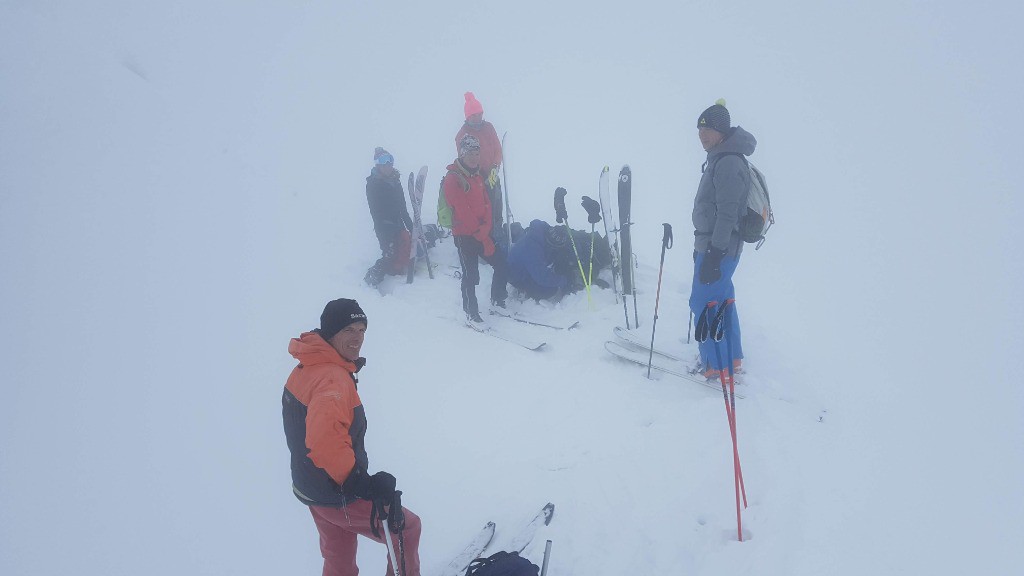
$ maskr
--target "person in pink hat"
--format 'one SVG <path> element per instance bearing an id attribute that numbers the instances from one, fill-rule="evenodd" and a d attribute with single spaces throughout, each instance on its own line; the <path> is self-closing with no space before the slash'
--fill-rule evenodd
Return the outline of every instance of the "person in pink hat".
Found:
<path id="1" fill-rule="evenodd" d="M 492 237 L 497 245 L 504 247 L 506 236 L 503 230 L 503 202 L 501 182 L 498 176 L 503 159 L 501 142 L 492 124 L 483 119 L 483 107 L 472 92 L 466 92 L 464 108 L 465 121 L 455 138 L 457 152 L 464 136 L 470 134 L 480 142 L 480 158 L 479 171 L 484 179 L 492 210 Z"/>

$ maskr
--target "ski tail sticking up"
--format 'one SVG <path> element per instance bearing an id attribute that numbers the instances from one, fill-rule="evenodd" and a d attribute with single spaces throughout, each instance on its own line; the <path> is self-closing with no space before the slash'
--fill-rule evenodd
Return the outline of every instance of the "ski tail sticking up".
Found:
<path id="1" fill-rule="evenodd" d="M 407 272 L 407 283 L 413 283 L 417 261 L 421 258 L 425 260 L 429 278 L 433 279 L 433 271 L 429 260 L 422 222 L 422 206 L 425 184 L 428 168 L 423 165 L 416 174 L 410 172 L 408 180 L 408 192 L 413 212 L 413 227 L 411 231 L 410 256 Z"/>
<path id="2" fill-rule="evenodd" d="M 610 199 L 609 183 L 610 169 L 606 165 L 602 170 L 599 181 L 599 195 L 605 231 L 605 237 L 611 249 L 611 265 L 613 280 L 613 288 L 617 304 L 621 293 L 621 271 L 619 259 L 618 234 L 618 225 Z M 610 234 L 610 230 L 616 234 L 616 239 L 613 243 Z"/>
<path id="3" fill-rule="evenodd" d="M 503 190 L 504 200 L 506 235 L 507 233 L 508 248 L 510 251 L 512 244 L 512 223 L 514 219 L 510 206 L 509 197 L 509 187 L 506 168 L 506 147 L 505 140 L 507 135 L 507 131 L 503 133 L 501 140 L 501 148 L 502 160 L 501 164 L 502 172 L 502 180 L 501 185 Z"/>
<path id="4" fill-rule="evenodd" d="M 618 196 L 620 227 L 620 261 L 624 310 L 627 329 L 630 328 L 625 296 L 632 296 L 634 305 L 634 328 L 638 326 L 638 315 L 636 299 L 636 290 L 634 272 L 635 264 L 633 260 L 631 241 L 631 197 L 632 177 L 631 170 L 628 165 L 624 165 L 619 174 L 618 189 Z"/>

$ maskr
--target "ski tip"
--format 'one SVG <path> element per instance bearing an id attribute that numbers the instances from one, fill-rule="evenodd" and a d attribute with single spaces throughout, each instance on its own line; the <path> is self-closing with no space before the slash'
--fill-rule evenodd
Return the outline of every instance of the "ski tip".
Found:
<path id="1" fill-rule="evenodd" d="M 571 330 L 579 327 L 580 323 L 579 321 L 576 321 L 574 322 L 565 329 L 570 330 Z"/>
<path id="2" fill-rule="evenodd" d="M 549 525 L 553 517 L 554 510 L 555 506 L 554 504 L 549 502 L 543 508 L 543 512 L 545 517 L 544 524 Z"/>

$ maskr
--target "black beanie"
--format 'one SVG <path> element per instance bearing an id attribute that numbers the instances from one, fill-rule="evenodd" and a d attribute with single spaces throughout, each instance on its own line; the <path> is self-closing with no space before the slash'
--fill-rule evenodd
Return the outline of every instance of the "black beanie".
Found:
<path id="1" fill-rule="evenodd" d="M 725 100 L 719 99 L 716 103 L 702 112 L 697 121 L 697 128 L 705 127 L 713 129 L 724 134 L 729 132 L 731 125 L 731 121 L 729 112 L 725 106 Z"/>
<path id="2" fill-rule="evenodd" d="M 327 341 L 349 325 L 358 322 L 367 322 L 366 315 L 355 300 L 342 298 L 331 301 L 325 307 L 320 319 L 320 335 Z"/>

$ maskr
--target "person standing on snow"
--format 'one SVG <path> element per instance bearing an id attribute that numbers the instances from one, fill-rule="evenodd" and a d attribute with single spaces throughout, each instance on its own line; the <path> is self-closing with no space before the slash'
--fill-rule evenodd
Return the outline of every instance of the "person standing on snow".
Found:
<path id="1" fill-rule="evenodd" d="M 398 275 L 405 273 L 410 258 L 412 221 L 407 208 L 399 171 L 394 168 L 394 157 L 382 147 L 376 147 L 374 154 L 374 166 L 366 180 L 366 196 L 375 231 L 382 253 L 381 257 L 367 271 L 363 281 L 375 288 L 387 274 Z"/>
<path id="2" fill-rule="evenodd" d="M 495 252 L 495 245 L 491 236 L 492 228 L 492 210 L 480 169 L 481 144 L 474 136 L 467 134 L 460 141 L 458 158 L 448 167 L 442 183 L 442 192 L 451 209 L 452 231 L 462 267 L 461 287 L 462 291 L 463 309 L 472 322 L 482 322 L 476 295 L 476 286 L 479 282 L 479 258 L 483 258 L 493 269 L 491 288 L 491 304 L 504 308 L 507 295 L 507 287 L 505 261 Z"/>
<path id="3" fill-rule="evenodd" d="M 698 136 L 707 156 L 694 202 L 692 217 L 695 238 L 694 253 L 694 273 L 689 304 L 695 318 L 699 318 L 709 302 L 722 302 L 736 296 L 732 278 L 738 264 L 743 245 L 739 232 L 739 222 L 746 209 L 747 198 L 751 182 L 747 164 L 743 157 L 752 155 L 756 146 L 755 137 L 740 127 L 731 127 L 730 115 L 722 99 L 699 115 L 697 123 Z M 728 314 L 727 337 L 735 368 L 739 368 L 743 357 L 738 313 L 734 304 Z M 698 345 L 705 377 L 714 378 L 721 369 L 714 348 L 715 343 L 711 339 Z M 730 356 L 723 353 L 722 362 Z"/>
<path id="4" fill-rule="evenodd" d="M 326 305 L 320 319 L 320 327 L 291 340 L 288 351 L 299 362 L 288 378 L 282 397 L 284 430 L 291 455 L 291 470 L 294 494 L 310 511 L 319 533 L 324 576 L 354 576 L 359 573 L 356 564 L 357 536 L 364 536 L 382 544 L 384 534 L 373 525 L 371 510 L 388 508 L 392 532 L 402 532 L 404 575 L 419 576 L 418 548 L 421 530 L 420 518 L 407 509 L 396 506 L 396 479 L 385 471 L 369 475 L 364 439 L 367 426 L 365 414 L 357 389 L 357 373 L 366 363 L 360 355 L 368 319 L 355 300 L 337 298 Z M 399 538 L 392 534 L 393 548 L 399 554 Z M 388 576 L 394 574 L 389 557 Z"/>
<path id="5" fill-rule="evenodd" d="M 503 159 L 501 142 L 491 122 L 483 120 L 483 108 L 472 92 L 466 92 L 464 108 L 465 121 L 455 138 L 457 152 L 463 137 L 469 133 L 479 141 L 481 150 L 479 170 L 484 179 L 489 200 L 491 204 L 493 229 L 492 239 L 501 247 L 508 241 L 502 227 L 503 219 L 503 194 L 501 182 L 498 175 Z"/>

